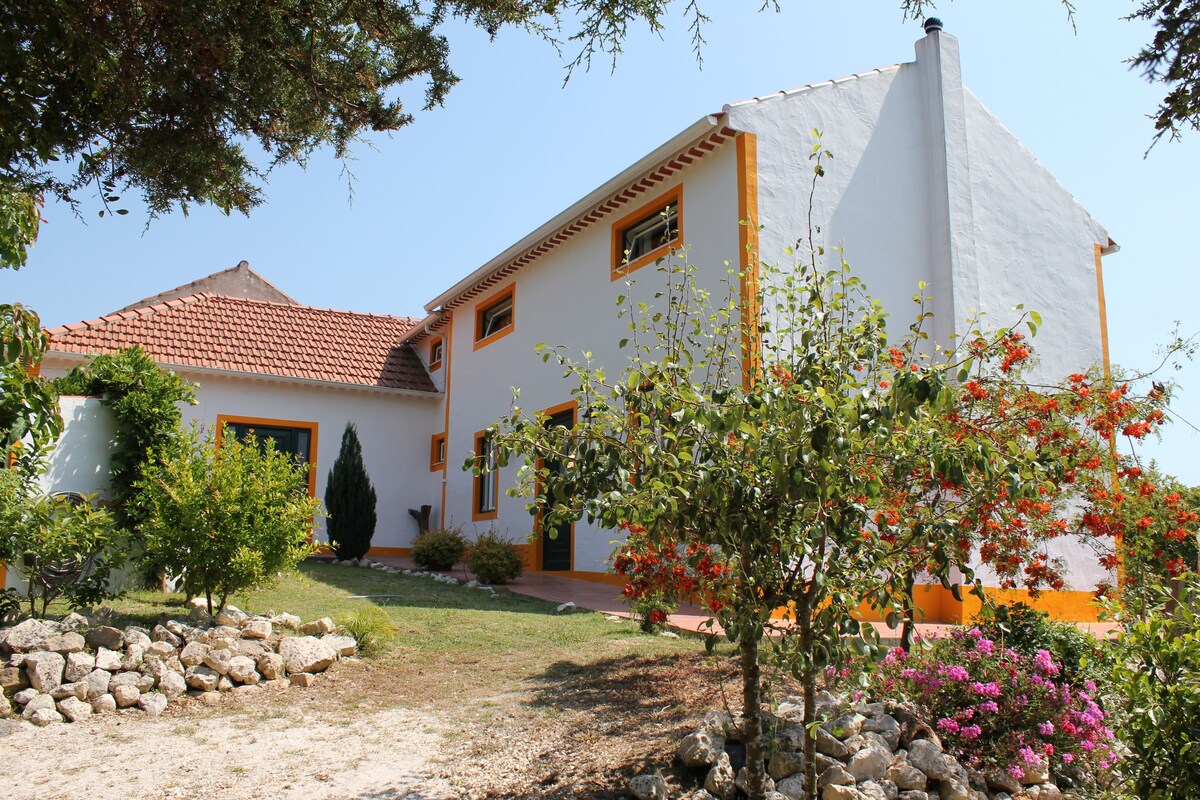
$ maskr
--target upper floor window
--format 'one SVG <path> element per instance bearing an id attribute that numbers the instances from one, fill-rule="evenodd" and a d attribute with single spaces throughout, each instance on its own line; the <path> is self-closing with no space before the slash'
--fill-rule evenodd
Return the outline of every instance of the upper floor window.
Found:
<path id="1" fill-rule="evenodd" d="M 437 337 L 431 341 L 429 351 L 429 370 L 433 371 L 441 367 L 443 357 L 443 351 L 444 343 L 442 337 Z"/>
<path id="2" fill-rule="evenodd" d="M 442 469 L 446 466 L 446 433 L 435 434 L 431 438 L 430 467 L 431 471 Z"/>
<path id="3" fill-rule="evenodd" d="M 480 348 L 510 333 L 514 329 L 515 319 L 514 286 L 510 286 L 488 299 L 479 303 L 476 308 L 475 349 Z"/>
<path id="4" fill-rule="evenodd" d="M 679 186 L 620 220 L 613 227 L 613 253 L 612 276 L 614 280 L 631 272 L 668 254 L 673 246 L 682 240 L 682 186 Z"/>

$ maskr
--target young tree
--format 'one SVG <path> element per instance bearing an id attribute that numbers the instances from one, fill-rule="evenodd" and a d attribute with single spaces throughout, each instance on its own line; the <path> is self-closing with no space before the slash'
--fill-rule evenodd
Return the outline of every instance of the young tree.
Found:
<path id="1" fill-rule="evenodd" d="M 348 421 L 344 430 L 339 453 L 328 475 L 325 496 L 325 504 L 328 516 L 326 524 L 330 545 L 338 559 L 357 559 L 367 554 L 376 527 L 376 494 L 364 465 L 361 447 L 355 425 Z"/>
<path id="2" fill-rule="evenodd" d="M 12 458 L 27 477 L 37 471 L 42 454 L 60 435 L 63 423 L 59 414 L 56 395 L 46 380 L 38 376 L 37 368 L 50 341 L 36 313 L 20 304 L 0 304 L 0 435 L 3 445 L 1 469 L 8 467 Z"/>
<path id="3" fill-rule="evenodd" d="M 312 531 L 314 516 L 320 512 L 320 502 L 297 489 L 299 466 L 288 455 L 276 451 L 270 439 L 263 448 L 254 440 L 239 441 L 226 430 L 219 443 L 212 433 L 204 437 L 195 429 L 181 437 L 178 445 L 161 454 L 147 468 L 137 487 L 144 499 L 146 514 L 139 528 L 150 558 L 180 579 L 188 594 L 206 597 L 209 612 L 221 607 L 232 592 L 271 583 L 281 571 L 294 569 L 298 562 L 313 552 Z"/>

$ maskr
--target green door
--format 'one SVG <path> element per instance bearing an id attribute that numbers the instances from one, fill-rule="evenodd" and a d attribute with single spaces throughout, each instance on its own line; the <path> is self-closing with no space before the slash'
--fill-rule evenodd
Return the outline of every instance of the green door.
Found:
<path id="1" fill-rule="evenodd" d="M 542 562 L 539 568 L 544 571 L 571 571 L 572 537 L 572 523 L 562 523 L 551 529 L 542 528 Z M 550 426 L 562 426 L 569 429 L 575 427 L 574 410 L 568 410 L 551 416 L 547 423 Z M 546 462 L 548 469 L 554 472 L 559 472 L 563 469 L 561 462 Z"/>

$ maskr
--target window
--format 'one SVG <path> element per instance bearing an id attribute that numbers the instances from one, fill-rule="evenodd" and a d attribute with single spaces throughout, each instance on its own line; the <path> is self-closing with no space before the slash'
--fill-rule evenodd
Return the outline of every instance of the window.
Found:
<path id="1" fill-rule="evenodd" d="M 478 349 L 510 333 L 514 327 L 514 286 L 510 286 L 488 299 L 479 303 L 476 309 L 475 349 Z"/>
<path id="2" fill-rule="evenodd" d="M 443 359 L 443 349 L 444 343 L 442 337 L 438 337 L 431 340 L 429 351 L 429 370 L 432 371 L 439 369 Z"/>
<path id="3" fill-rule="evenodd" d="M 440 469 L 444 469 L 446 461 L 446 434 L 442 433 L 431 436 L 430 466 L 430 470 L 435 471 Z"/>
<path id="4" fill-rule="evenodd" d="M 487 520 L 496 518 L 499 477 L 491 434 L 487 431 L 481 431 L 475 435 L 475 452 L 480 473 L 474 476 L 474 498 L 472 520 Z"/>
<path id="5" fill-rule="evenodd" d="M 673 246 L 682 240 L 682 186 L 679 186 L 617 222 L 613 227 L 613 249 L 612 276 L 614 280 L 631 272 L 668 254 Z"/>
<path id="6" fill-rule="evenodd" d="M 315 497 L 315 474 L 317 423 L 232 416 L 218 415 L 217 424 L 222 436 L 226 432 L 239 440 L 253 438 L 264 448 L 268 440 L 273 441 L 276 451 L 291 455 L 303 468 L 301 478 L 306 484 L 307 493 Z"/>

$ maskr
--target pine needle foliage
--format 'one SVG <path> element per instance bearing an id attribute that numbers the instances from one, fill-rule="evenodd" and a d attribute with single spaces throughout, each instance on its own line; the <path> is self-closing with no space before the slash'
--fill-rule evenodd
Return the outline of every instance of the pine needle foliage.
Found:
<path id="1" fill-rule="evenodd" d="M 376 494 L 364 464 L 361 446 L 354 423 L 348 421 L 343 433 L 339 454 L 329 473 L 324 498 L 328 514 L 327 529 L 331 547 L 338 559 L 361 558 L 368 553 L 377 522 L 376 505 Z"/>

